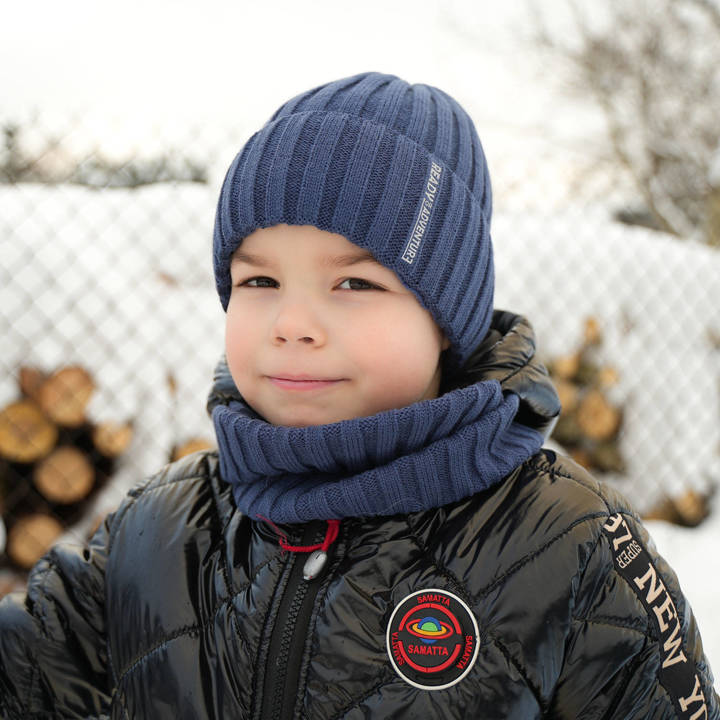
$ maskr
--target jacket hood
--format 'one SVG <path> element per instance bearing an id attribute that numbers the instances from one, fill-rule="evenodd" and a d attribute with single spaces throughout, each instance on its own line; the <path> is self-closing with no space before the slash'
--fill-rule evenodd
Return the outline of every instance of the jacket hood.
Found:
<path id="1" fill-rule="evenodd" d="M 484 339 L 470 356 L 460 373 L 443 382 L 440 390 L 441 394 L 485 380 L 498 380 L 503 393 L 514 393 L 520 401 L 515 421 L 542 433 L 546 439 L 551 433 L 561 410 L 559 397 L 544 365 L 535 357 L 536 347 L 534 332 L 530 324 L 524 317 L 503 310 L 494 310 L 490 329 Z M 230 373 L 224 354 L 215 368 L 212 388 L 208 397 L 207 410 L 211 416 L 214 407 L 242 399 Z"/>

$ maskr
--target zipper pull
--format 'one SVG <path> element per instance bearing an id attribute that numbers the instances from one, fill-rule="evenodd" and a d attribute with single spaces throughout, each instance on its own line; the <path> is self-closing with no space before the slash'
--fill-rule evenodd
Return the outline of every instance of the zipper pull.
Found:
<path id="1" fill-rule="evenodd" d="M 328 526 L 324 540 L 321 546 L 312 552 L 303 566 L 303 577 L 305 581 L 310 581 L 318 577 L 325 567 L 328 557 L 328 552 L 331 544 L 337 539 L 339 532 L 339 520 L 335 519 L 327 520 Z"/>
<path id="2" fill-rule="evenodd" d="M 303 577 L 305 581 L 310 581 L 316 578 L 321 573 L 327 562 L 327 554 L 323 549 L 318 549 L 311 553 L 305 563 L 303 569 Z"/>
<path id="3" fill-rule="evenodd" d="M 297 546 L 289 544 L 285 535 L 268 519 L 258 516 L 261 519 L 267 522 L 275 529 L 279 536 L 279 545 L 285 550 L 293 552 L 309 552 L 310 554 L 303 567 L 303 577 L 305 581 L 310 581 L 316 578 L 321 573 L 327 562 L 327 552 L 332 544 L 337 538 L 339 534 L 339 527 L 340 521 L 337 519 L 331 519 L 327 520 L 327 529 L 323 542 L 315 545 L 299 545 Z"/>

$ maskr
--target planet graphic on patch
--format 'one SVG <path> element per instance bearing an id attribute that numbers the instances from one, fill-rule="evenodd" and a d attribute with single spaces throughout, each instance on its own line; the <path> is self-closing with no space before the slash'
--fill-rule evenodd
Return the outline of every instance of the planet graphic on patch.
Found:
<path id="1" fill-rule="evenodd" d="M 417 688 L 425 690 L 440 690 L 448 688 L 459 682 L 470 673 L 477 659 L 480 643 L 480 636 L 477 622 L 473 613 L 465 601 L 446 589 L 429 588 L 410 593 L 396 604 L 390 616 L 386 631 L 386 647 L 392 667 L 404 681 Z"/>
<path id="2" fill-rule="evenodd" d="M 429 644 L 436 642 L 437 640 L 446 638 L 453 634 L 453 629 L 446 624 L 433 617 L 425 617 L 420 620 L 410 624 L 407 628 L 408 632 L 420 638 L 424 643 Z"/>

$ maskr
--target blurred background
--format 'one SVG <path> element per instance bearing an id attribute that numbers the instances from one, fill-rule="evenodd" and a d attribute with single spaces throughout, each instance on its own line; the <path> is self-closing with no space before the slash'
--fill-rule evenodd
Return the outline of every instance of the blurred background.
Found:
<path id="1" fill-rule="evenodd" d="M 720 468 L 720 9 L 717 0 L 490 2 L 416 0 L 312 3 L 131 0 L 115 7 L 87 0 L 31 0 L 6 7 L 0 34 L 0 414 L 0 595 L 23 584 L 27 568 L 58 538 L 82 542 L 132 485 L 181 454 L 215 444 L 204 402 L 223 346 L 224 321 L 211 276 L 211 242 L 215 203 L 225 170 L 246 139 L 287 99 L 313 86 L 371 69 L 443 88 L 468 110 L 484 143 L 493 181 L 497 306 L 528 316 L 537 331 L 539 349 L 560 389 L 564 410 L 552 441 L 628 496 L 646 518 L 657 545 L 674 567 L 697 615 L 709 658 L 720 664 L 720 579 L 706 567 L 720 543 L 720 512 L 716 497 Z"/>

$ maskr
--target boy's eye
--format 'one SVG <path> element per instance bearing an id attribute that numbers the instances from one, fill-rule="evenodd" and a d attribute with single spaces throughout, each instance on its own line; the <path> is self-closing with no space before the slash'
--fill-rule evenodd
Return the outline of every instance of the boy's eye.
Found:
<path id="1" fill-rule="evenodd" d="M 258 277 L 254 277 L 237 284 L 241 286 L 258 287 L 275 287 L 277 284 L 277 282 L 271 278 L 263 276 Z"/>
<path id="2" fill-rule="evenodd" d="M 376 289 L 380 289 L 379 287 L 369 282 L 359 278 L 348 278 L 342 282 L 339 286 L 342 289 L 357 290 Z"/>

